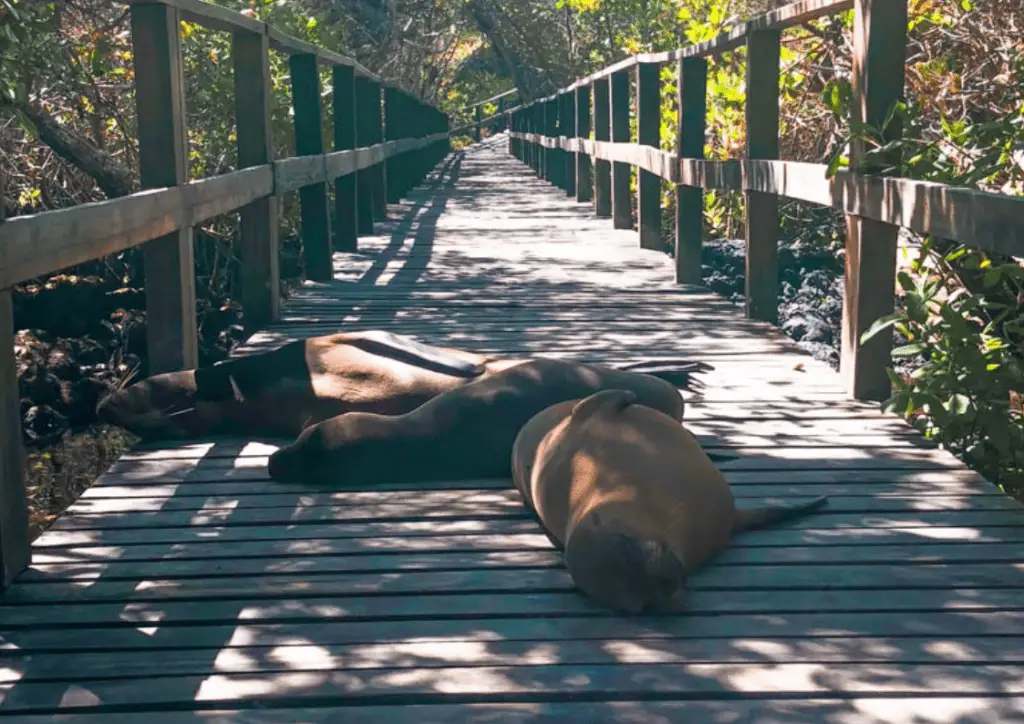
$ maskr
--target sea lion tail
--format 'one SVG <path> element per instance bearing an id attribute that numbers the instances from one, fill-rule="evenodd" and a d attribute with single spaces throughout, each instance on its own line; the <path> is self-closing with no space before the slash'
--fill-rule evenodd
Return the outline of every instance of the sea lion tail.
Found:
<path id="1" fill-rule="evenodd" d="M 823 507 L 827 502 L 827 496 L 821 496 L 805 503 L 786 505 L 769 506 L 747 509 L 737 509 L 732 530 L 733 535 L 744 532 L 763 528 L 776 523 L 792 520 L 809 514 Z"/>
<path id="2" fill-rule="evenodd" d="M 628 371 L 645 374 L 664 380 L 682 389 L 691 390 L 701 385 L 692 375 L 713 370 L 712 366 L 704 362 L 682 359 L 663 359 L 632 363 L 616 367 L 619 371 Z"/>

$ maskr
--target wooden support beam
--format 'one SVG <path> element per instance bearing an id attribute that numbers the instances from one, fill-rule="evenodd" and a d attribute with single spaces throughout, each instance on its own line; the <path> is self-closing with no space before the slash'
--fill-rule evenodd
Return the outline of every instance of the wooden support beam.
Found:
<path id="1" fill-rule="evenodd" d="M 373 190 L 373 214 L 375 220 L 385 220 L 387 216 L 386 181 L 385 176 L 385 164 L 382 162 L 374 165 L 370 170 Z M 373 89 L 370 99 L 370 107 L 372 139 L 373 144 L 382 143 L 384 134 L 383 103 L 383 87 L 379 82 L 371 81 L 371 85 Z"/>
<path id="2" fill-rule="evenodd" d="M 888 331 L 879 333 L 862 345 L 859 339 L 873 322 L 893 310 L 898 227 L 848 214 L 840 372 L 846 391 L 858 400 L 884 400 L 891 394 L 891 384 L 885 371 L 891 363 L 892 338 Z M 880 130 L 891 105 L 904 97 L 906 51 L 907 0 L 891 0 L 885 3 L 874 0 L 856 0 L 853 33 L 853 117 Z M 864 161 L 865 148 L 862 142 L 851 143 L 851 170 L 870 172 Z M 903 130 L 897 120 L 887 128 L 881 140 L 887 142 L 899 138 Z"/>
<path id="3" fill-rule="evenodd" d="M 332 70 L 334 135 L 333 146 L 335 151 L 350 150 L 356 148 L 356 116 L 357 110 L 355 87 L 355 75 L 351 66 L 335 65 Z M 335 248 L 340 251 L 355 252 L 358 248 L 356 174 L 350 173 L 338 177 L 335 181 Z"/>
<path id="4" fill-rule="evenodd" d="M 597 142 L 610 141 L 610 104 L 609 81 L 605 78 L 593 81 L 594 111 L 594 135 Z M 595 214 L 598 218 L 610 218 L 612 214 L 611 190 L 612 186 L 612 171 L 610 162 L 602 159 L 596 159 L 594 163 L 595 172 L 594 195 L 594 202 Z"/>
<path id="5" fill-rule="evenodd" d="M 14 349 L 14 323 L 12 293 L 10 289 L 0 289 L 0 591 L 6 589 L 22 571 L 31 564 L 31 549 L 28 530 L 28 512 L 25 482 L 25 471 L 19 387 Z M 5 206 L 0 202 L 0 228 L 4 224 Z M 0 201 L 3 199 L 3 179 L 0 177 Z"/>
<path id="6" fill-rule="evenodd" d="M 356 148 L 366 147 L 373 144 L 373 105 L 374 95 L 372 83 L 369 79 L 359 76 L 355 80 L 357 101 L 356 110 Z M 372 169 L 366 168 L 356 173 L 357 195 L 357 229 L 359 235 L 372 235 L 374 230 Z"/>
<path id="7" fill-rule="evenodd" d="M 574 91 L 566 91 L 559 95 L 559 135 L 568 138 L 576 138 L 575 97 Z M 576 163 L 575 154 L 567 151 L 562 151 L 563 175 L 563 183 L 562 187 L 565 191 L 567 196 L 576 197 Z"/>
<path id="8" fill-rule="evenodd" d="M 747 136 L 746 153 L 747 159 L 777 159 L 779 151 L 780 35 L 780 30 L 756 30 L 747 38 L 746 115 Z M 778 242 L 779 220 L 777 195 L 748 190 L 745 194 L 746 258 L 746 316 L 776 324 L 778 319 Z"/>
<path id="9" fill-rule="evenodd" d="M 681 158 L 704 159 L 706 123 L 707 61 L 702 58 L 682 58 L 678 66 L 678 112 L 677 155 Z M 676 202 L 675 267 L 676 282 L 682 284 L 698 284 L 702 282 L 701 265 L 703 222 L 703 188 L 677 185 L 675 189 Z"/>
<path id="10" fill-rule="evenodd" d="M 660 65 L 652 63 L 639 63 L 637 67 L 637 83 L 636 104 L 638 135 L 638 144 L 660 148 Z M 638 175 L 638 197 L 637 204 L 640 247 L 646 249 L 662 249 L 660 236 L 661 218 L 661 179 L 648 171 L 639 168 Z"/>
<path id="11" fill-rule="evenodd" d="M 558 149 L 544 147 L 543 152 L 544 161 L 543 166 L 545 180 L 557 186 L 559 173 L 558 158 Z M 555 138 L 557 130 L 557 108 L 553 99 L 543 103 L 544 112 L 543 119 L 544 124 L 543 135 L 548 138 Z"/>
<path id="12" fill-rule="evenodd" d="M 384 90 L 384 132 L 383 137 L 386 142 L 404 137 L 403 120 L 408 109 L 404 107 L 401 91 L 387 86 Z M 386 172 L 386 199 L 388 203 L 397 203 L 402 197 L 402 174 L 400 170 L 403 160 L 402 156 L 395 156 L 386 160 L 385 164 Z"/>
<path id="13" fill-rule="evenodd" d="M 482 109 L 479 104 L 474 107 L 474 116 L 475 124 L 473 134 L 474 141 L 479 144 L 482 139 L 481 129 Z"/>
<path id="14" fill-rule="evenodd" d="M 294 114 L 295 146 L 297 156 L 315 156 L 324 154 L 323 117 L 321 99 L 321 88 L 317 57 L 311 54 L 296 54 L 289 57 Z M 332 245 L 327 190 L 327 184 L 322 181 L 299 188 L 302 244 L 306 277 L 312 281 L 326 282 L 333 279 Z"/>
<path id="15" fill-rule="evenodd" d="M 279 231 L 277 198 L 270 196 L 257 200 L 240 210 L 240 247 L 241 251 L 240 284 L 244 323 L 246 330 L 253 332 L 280 318 Z M 269 62 L 269 37 L 264 33 L 237 31 L 232 36 L 232 55 L 236 112 L 238 165 L 239 169 L 265 165 L 274 162 L 270 111 L 271 81 Z"/>
<path id="16" fill-rule="evenodd" d="M 630 136 L 630 77 L 628 69 L 611 74 L 610 82 L 611 106 L 611 141 L 616 142 L 630 142 Z M 630 191 L 631 168 L 629 164 L 618 162 L 612 162 L 612 201 L 613 227 L 617 229 L 632 229 L 632 203 Z"/>
<path id="17" fill-rule="evenodd" d="M 590 202 L 593 197 L 593 183 L 592 164 L 590 156 L 579 150 L 576 154 L 576 198 L 578 202 Z M 576 136 L 580 138 L 589 138 L 591 133 L 591 85 L 578 87 L 575 91 Z"/>
<path id="18" fill-rule="evenodd" d="M 131 15 L 141 187 L 147 189 L 179 185 L 186 182 L 188 171 L 183 69 L 180 39 L 180 18 L 175 7 L 155 5 L 132 5 Z M 148 242 L 144 247 L 144 270 L 146 289 L 148 374 L 153 374 L 197 367 L 198 359 L 193 233 L 190 225 Z"/>

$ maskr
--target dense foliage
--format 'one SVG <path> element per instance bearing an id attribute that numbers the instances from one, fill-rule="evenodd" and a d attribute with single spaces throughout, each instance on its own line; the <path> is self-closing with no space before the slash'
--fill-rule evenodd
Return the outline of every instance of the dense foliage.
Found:
<path id="1" fill-rule="evenodd" d="M 516 86 L 525 100 L 545 95 L 575 78 L 633 53 L 664 50 L 709 39 L 753 14 L 784 4 L 779 0 L 521 0 L 215 0 L 219 4 L 268 21 L 294 35 L 347 54 L 387 79 L 452 113 L 456 125 L 470 120 L 467 104 Z M 128 194 L 137 188 L 137 156 L 129 11 L 111 0 L 0 0 L 0 170 L 7 215 L 27 213 Z M 995 480 L 1020 487 L 1024 428 L 1020 400 L 1024 274 L 1017 260 L 905 233 L 898 312 L 878 325 L 899 340 L 893 406 Z M 966 0 L 910 0 L 907 102 L 893 111 L 904 123 L 899 164 L 881 171 L 1017 195 L 1024 192 L 1024 27 L 1017 4 Z M 22 285 L 15 292 L 26 440 L 47 456 L 53 445 L 92 423 L 88 412 L 101 388 L 145 371 L 144 279 L 137 249 Z M 870 133 L 849 125 L 852 11 L 784 32 L 781 110 L 782 158 L 845 165 L 849 135 Z M 842 216 L 831 210 L 784 202 L 780 310 L 784 328 L 817 355 L 834 362 L 842 278 Z M 191 176 L 198 178 L 229 171 L 236 163 L 230 35 L 183 24 Z M 235 219 L 222 217 L 197 230 L 196 261 L 203 363 L 225 356 L 241 335 L 236 290 Z M 744 149 L 745 51 L 741 48 L 709 61 L 706 157 L 739 158 Z M 277 154 L 290 156 L 294 146 L 287 60 L 272 53 L 273 129 Z M 743 236 L 742 194 L 706 192 L 705 227 L 709 239 L 735 239 Z M 726 295 L 742 288 L 742 247 L 709 245 L 705 280 Z M 284 285 L 302 276 L 296 199 L 287 200 L 281 216 Z M 667 67 L 663 72 L 662 146 L 675 145 L 675 72 Z M 664 186 L 666 248 L 670 240 L 673 194 Z M 325 70 L 325 110 L 330 116 L 329 78 Z"/>

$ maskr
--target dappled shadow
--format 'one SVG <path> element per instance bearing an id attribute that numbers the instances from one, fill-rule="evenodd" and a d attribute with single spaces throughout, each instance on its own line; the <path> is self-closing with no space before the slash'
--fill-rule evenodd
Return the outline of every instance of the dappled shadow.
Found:
<path id="1" fill-rule="evenodd" d="M 266 457 L 284 441 L 216 440 L 139 445 L 37 541 L 35 565 L 0 600 L 0 633 L 4 646 L 0 714 L 92 712 L 105 722 L 219 721 L 213 710 L 246 708 L 246 722 L 450 721 L 715 722 L 960 724 L 1020 720 L 1024 618 L 1024 513 L 1019 505 L 875 406 L 845 402 L 833 374 L 783 339 L 767 339 L 701 289 L 674 291 L 662 260 L 636 261 L 635 234 L 615 232 L 504 158 L 502 147 L 470 151 L 436 228 L 436 241 L 414 284 L 388 285 L 390 266 L 412 261 L 392 256 L 372 284 L 357 285 L 385 241 L 344 263 L 338 288 L 301 290 L 266 343 L 316 325 L 287 315 L 317 316 L 317 325 L 376 324 L 438 344 L 464 333 L 466 344 L 622 361 L 635 357 L 715 356 L 701 395 L 687 394 L 686 425 L 709 451 L 737 455 L 721 466 L 741 507 L 829 494 L 830 507 L 787 525 L 745 534 L 690 581 L 689 610 L 677 616 L 614 616 L 576 592 L 560 558 L 506 479 L 377 484 L 332 490 L 268 480 Z M 509 229 L 510 252 L 499 237 L 481 239 L 482 218 Z M 543 221 L 547 209 L 561 217 L 579 214 L 577 230 Z M 505 188 L 518 206 L 496 203 Z M 526 314 L 547 305 L 537 322 Z"/>

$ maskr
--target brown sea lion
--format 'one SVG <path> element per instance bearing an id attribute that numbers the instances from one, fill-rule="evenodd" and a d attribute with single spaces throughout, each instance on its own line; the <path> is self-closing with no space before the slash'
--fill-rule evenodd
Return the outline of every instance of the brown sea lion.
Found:
<path id="1" fill-rule="evenodd" d="M 618 612 L 665 611 L 681 609 L 687 576 L 728 545 L 733 535 L 810 513 L 828 502 L 825 496 L 797 505 L 736 509 L 730 487 L 721 472 L 677 418 L 650 407 L 631 390 L 608 389 L 579 400 L 567 400 L 541 411 L 522 427 L 513 446 L 513 482 L 556 545 L 562 547 L 567 567 L 577 587 L 596 601 Z"/>
<path id="2" fill-rule="evenodd" d="M 97 406 L 97 417 L 147 439 L 178 439 L 220 434 L 294 437 L 310 425 L 349 412 L 367 412 L 385 415 L 404 414 L 443 393 L 483 379 L 530 359 L 477 354 L 461 350 L 422 343 L 411 337 L 375 330 L 332 334 L 295 341 L 271 351 L 235 358 L 209 367 L 155 375 L 108 394 Z M 637 363 L 627 367 L 641 369 L 649 365 L 660 377 L 687 386 L 690 373 L 703 365 L 679 359 Z"/>
<path id="3" fill-rule="evenodd" d="M 359 483 L 497 477 L 509 477 L 513 442 L 523 424 L 540 411 L 564 400 L 584 397 L 606 388 L 628 389 L 646 404 L 663 412 L 669 419 L 682 420 L 684 406 L 682 396 L 673 384 L 650 375 L 561 360 L 537 359 L 518 364 L 474 383 L 441 394 L 412 411 L 394 416 L 357 412 L 343 414 L 305 429 L 295 442 L 271 454 L 268 466 L 270 476 L 277 480 L 340 486 Z"/>

